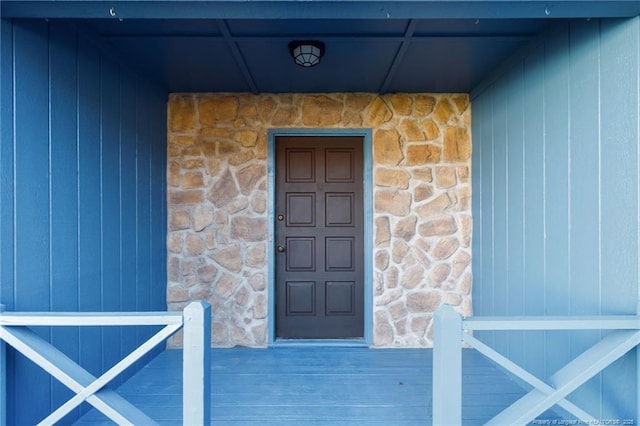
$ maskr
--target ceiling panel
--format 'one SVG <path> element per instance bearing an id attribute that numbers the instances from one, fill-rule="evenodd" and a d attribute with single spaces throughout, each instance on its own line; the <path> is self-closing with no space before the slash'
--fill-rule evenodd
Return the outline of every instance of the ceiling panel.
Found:
<path id="1" fill-rule="evenodd" d="M 440 38 L 418 39 L 411 42 L 399 65 L 394 78 L 389 86 L 389 92 L 412 92 L 419 88 L 428 88 L 432 91 L 439 92 L 469 92 L 491 71 L 528 39 L 524 37 L 464 37 L 442 37 Z"/>
<path id="2" fill-rule="evenodd" d="M 243 41 L 238 43 L 259 91 L 264 92 L 298 92 L 359 91 L 374 92 L 378 91 L 393 60 L 400 43 L 396 41 L 369 39 L 357 39 L 342 38 L 325 40 L 326 52 L 319 65 L 312 68 L 303 68 L 295 64 L 288 50 L 288 39 L 276 39 Z"/>
<path id="3" fill-rule="evenodd" d="M 110 37 L 109 40 L 113 47 L 121 52 L 126 62 L 130 65 L 164 86 L 171 92 L 210 91 L 214 92 L 223 91 L 230 91 L 234 92 L 251 91 L 226 42 L 222 38 L 202 37 L 157 37 Z"/>
<path id="4" fill-rule="evenodd" d="M 129 65 L 173 92 L 199 91 L 230 92 L 469 92 L 490 71 L 519 47 L 543 31 L 553 21 L 547 19 L 228 19 L 85 19 L 75 22 L 113 47 Z M 295 39 L 316 39 L 325 42 L 327 52 L 318 66 L 309 69 L 296 66 L 288 51 L 288 43 Z"/>
<path id="5" fill-rule="evenodd" d="M 468 92 L 521 46 L 545 31 L 548 26 L 567 19 L 582 19 L 602 17 L 634 17 L 640 15 L 640 1 L 634 0 L 322 0 L 75 0 L 0 0 L 0 11 L 4 19 L 64 19 L 82 28 L 90 35 L 110 45 L 126 64 L 172 91 L 330 92 L 334 91 L 407 92 Z M 318 39 L 326 43 L 326 55 L 316 68 L 306 69 L 295 66 L 287 48 L 288 41 L 305 38 Z"/>

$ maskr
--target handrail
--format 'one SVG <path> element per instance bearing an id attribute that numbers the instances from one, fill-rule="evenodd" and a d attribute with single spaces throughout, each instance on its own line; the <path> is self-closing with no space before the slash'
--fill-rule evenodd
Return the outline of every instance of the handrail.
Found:
<path id="1" fill-rule="evenodd" d="M 640 316 L 628 315 L 607 315 L 603 316 L 547 316 L 543 317 L 537 316 L 493 317 L 470 317 L 462 320 L 462 328 L 465 330 L 484 331 L 519 330 L 517 331 L 534 330 L 543 330 L 547 331 L 554 330 L 635 330 L 640 329 Z"/>
<path id="2" fill-rule="evenodd" d="M 211 307 L 207 302 L 192 302 L 181 312 L 111 312 L 105 313 L 79 312 L 4 312 L 0 304 L 0 367 L 3 374 L 0 383 L 0 425 L 6 424 L 6 370 L 4 347 L 5 343 L 13 347 L 77 394 L 48 416 L 40 424 L 54 424 L 85 400 L 112 420 L 119 424 L 149 423 L 152 419 L 105 386 L 111 381 L 152 349 L 182 328 L 184 329 L 183 350 L 183 424 L 207 424 L 210 419 L 210 373 L 210 330 Z M 164 327 L 97 379 L 68 357 L 30 330 L 28 326 L 136 326 L 155 325 Z"/>
<path id="3" fill-rule="evenodd" d="M 474 317 L 463 319 L 450 305 L 443 305 L 434 314 L 433 391 L 433 425 L 461 424 L 462 365 L 461 360 L 462 342 L 466 343 L 497 364 L 533 387 L 532 391 L 493 418 L 488 424 L 526 424 L 551 407 L 558 405 L 572 414 L 584 424 L 596 424 L 597 419 L 564 398 L 616 360 L 640 344 L 640 316 L 630 315 L 575 317 Z M 545 381 L 541 380 L 481 341 L 464 331 L 488 330 L 510 330 L 514 331 L 531 330 L 613 330 L 607 336 L 570 362 Z"/>
<path id="4" fill-rule="evenodd" d="M 0 315 L 0 326 L 104 326 L 163 325 L 182 324 L 184 315 L 180 312 L 45 312 L 41 313 L 25 312 L 5 312 Z"/>

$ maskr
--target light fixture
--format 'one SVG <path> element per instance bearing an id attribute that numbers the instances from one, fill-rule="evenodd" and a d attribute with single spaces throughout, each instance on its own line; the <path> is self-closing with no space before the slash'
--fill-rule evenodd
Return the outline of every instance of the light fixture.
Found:
<path id="1" fill-rule="evenodd" d="M 305 40 L 303 41 L 293 41 L 289 43 L 289 50 L 291 55 L 294 59 L 295 63 L 303 67 L 312 67 L 318 64 L 325 51 L 325 44 L 320 41 Z"/>

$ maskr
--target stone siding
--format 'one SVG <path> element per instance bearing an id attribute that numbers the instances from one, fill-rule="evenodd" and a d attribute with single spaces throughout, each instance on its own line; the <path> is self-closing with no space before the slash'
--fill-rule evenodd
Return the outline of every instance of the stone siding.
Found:
<path id="1" fill-rule="evenodd" d="M 180 310 L 191 300 L 208 300 L 213 308 L 212 341 L 213 346 L 266 346 L 268 337 L 267 247 L 269 243 L 267 197 L 267 130 L 274 128 L 372 128 L 373 144 L 374 252 L 366 255 L 372 256 L 374 282 L 364 284 L 373 286 L 373 341 L 376 346 L 430 347 L 432 343 L 432 314 L 442 303 L 452 304 L 463 316 L 471 315 L 471 194 L 470 171 L 471 149 L 471 108 L 467 94 L 321 94 L 171 94 L 168 107 L 168 309 Z M 171 345 L 180 345 L 180 336 L 172 340 Z"/>

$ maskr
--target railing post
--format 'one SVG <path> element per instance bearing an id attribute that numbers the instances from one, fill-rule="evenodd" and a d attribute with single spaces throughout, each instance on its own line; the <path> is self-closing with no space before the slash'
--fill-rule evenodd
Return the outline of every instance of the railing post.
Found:
<path id="1" fill-rule="evenodd" d="M 0 338 L 0 426 L 5 426 L 7 421 L 6 404 L 7 393 L 6 390 L 6 378 L 7 374 L 6 365 L 6 346 L 4 340 Z M 4 305 L 0 303 L 0 316 L 4 311 Z"/>
<path id="2" fill-rule="evenodd" d="M 434 338 L 433 361 L 433 425 L 460 425 L 462 416 L 462 344 L 462 318 L 450 305 L 442 305 L 434 315 Z"/>
<path id="3" fill-rule="evenodd" d="M 184 335 L 183 344 L 183 425 L 208 425 L 210 421 L 210 379 L 211 369 L 210 365 L 211 307 L 208 303 L 201 301 L 190 303 L 183 311 L 183 331 Z"/>

